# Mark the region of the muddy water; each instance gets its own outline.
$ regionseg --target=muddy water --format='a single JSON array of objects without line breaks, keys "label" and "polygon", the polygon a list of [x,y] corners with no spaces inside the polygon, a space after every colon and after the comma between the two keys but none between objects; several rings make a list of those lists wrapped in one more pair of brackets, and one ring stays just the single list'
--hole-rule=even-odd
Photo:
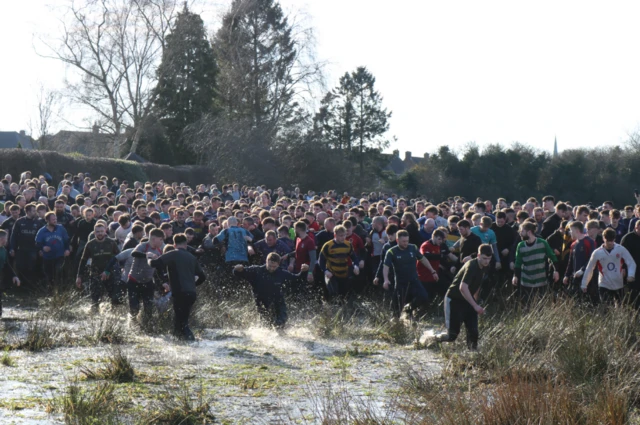
[{"label": "muddy water", "polygon": [[[438,374],[440,367],[438,358],[428,350],[416,350],[412,344],[400,345],[379,339],[319,338],[314,319],[293,320],[289,328],[281,332],[254,325],[233,329],[196,329],[197,343],[182,343],[165,334],[147,335],[117,316],[110,316],[124,328],[125,343],[118,345],[134,366],[137,376],[135,383],[118,384],[118,393],[125,401],[122,406],[124,421],[134,423],[138,413],[152,408],[158,400],[169,396],[183,384],[195,392],[202,391],[212,407],[212,412],[220,423],[244,424],[261,423],[317,423],[326,407],[327,393],[339,391],[355,399],[362,399],[383,415],[408,367]],[[35,353],[19,349],[8,352],[14,366],[0,366],[0,423],[33,424],[64,423],[61,414],[47,412],[47,403],[51,398],[60,396],[71,382],[80,378],[82,385],[95,385],[95,381],[84,382],[83,368],[94,369],[102,367],[113,351],[113,345],[92,342],[89,338],[104,319],[89,317],[84,306],[74,320],[49,320],[57,332],[56,347]],[[34,318],[34,309],[15,307],[5,308],[2,323],[5,340],[10,343],[24,339]]]}]

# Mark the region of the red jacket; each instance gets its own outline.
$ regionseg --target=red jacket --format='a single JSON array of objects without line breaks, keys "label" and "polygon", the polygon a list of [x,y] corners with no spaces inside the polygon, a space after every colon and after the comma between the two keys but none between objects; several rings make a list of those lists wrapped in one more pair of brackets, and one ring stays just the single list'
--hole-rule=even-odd
[{"label": "red jacket", "polygon": [[[430,240],[423,243],[420,248],[420,252],[425,256],[431,265],[433,269],[437,272],[439,271],[440,261],[440,246],[433,245]],[[421,282],[435,282],[435,275],[431,273],[431,271],[419,261],[417,263],[417,271],[419,278]]]}]

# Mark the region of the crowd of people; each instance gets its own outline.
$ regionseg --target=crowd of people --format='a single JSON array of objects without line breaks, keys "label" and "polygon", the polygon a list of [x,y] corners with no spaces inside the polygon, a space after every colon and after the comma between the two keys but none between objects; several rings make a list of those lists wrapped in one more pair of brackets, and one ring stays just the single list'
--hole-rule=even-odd
[{"label": "crowd of people", "polygon": [[636,205],[617,209],[609,200],[598,206],[556,201],[553,196],[516,201],[450,198],[438,203],[375,192],[354,196],[333,191],[318,193],[293,189],[206,184],[193,187],[173,182],[129,182],[103,176],[94,179],[89,173],[65,174],[57,185],[47,173],[36,177],[27,171],[17,180],[7,173],[0,183],[0,273],[4,287],[25,285],[54,292],[76,285],[90,300],[92,313],[99,314],[101,301],[128,305],[130,317],[146,326],[172,301],[174,314],[175,336],[193,341],[188,319],[200,284],[207,280],[221,297],[234,297],[237,291],[252,290],[261,319],[278,328],[287,323],[287,299],[298,299],[309,305],[335,302],[349,307],[357,296],[380,298],[392,321],[407,318],[418,320],[434,302],[444,305],[447,333],[441,340],[455,341],[464,322],[469,348],[478,346],[478,316],[484,313],[483,303],[492,297],[516,295],[524,307],[545,294],[574,297],[585,303],[638,303],[640,288],[635,282],[636,264],[640,258],[640,200],[636,193]]}]

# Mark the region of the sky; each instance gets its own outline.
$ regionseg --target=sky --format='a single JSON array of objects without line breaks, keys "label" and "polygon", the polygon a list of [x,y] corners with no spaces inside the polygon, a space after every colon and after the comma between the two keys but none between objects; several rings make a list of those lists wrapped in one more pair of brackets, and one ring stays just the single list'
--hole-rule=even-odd
[{"label": "sky", "polygon": [[[388,137],[398,137],[388,150],[411,151],[414,156],[436,151],[443,144],[459,151],[471,141],[482,147],[492,143],[507,145],[517,141],[551,152],[555,136],[560,151],[571,148],[622,145],[631,133],[640,129],[640,57],[637,53],[640,42],[640,26],[636,24],[640,11],[640,1],[601,2],[591,1],[459,1],[299,0],[280,0],[285,10],[304,16],[316,32],[318,58],[327,61],[327,87],[334,87],[341,75],[365,65],[376,78],[376,85],[392,115]],[[64,1],[22,0],[18,2],[2,2],[0,8],[0,131],[27,130],[29,119],[35,116],[38,88],[62,89],[68,71],[59,63],[38,57],[33,48],[34,35],[53,30],[56,24],[54,8]],[[85,126],[91,119],[72,105],[65,105],[57,129]],[[218,0],[200,8],[204,21],[213,29],[228,1]]]}]

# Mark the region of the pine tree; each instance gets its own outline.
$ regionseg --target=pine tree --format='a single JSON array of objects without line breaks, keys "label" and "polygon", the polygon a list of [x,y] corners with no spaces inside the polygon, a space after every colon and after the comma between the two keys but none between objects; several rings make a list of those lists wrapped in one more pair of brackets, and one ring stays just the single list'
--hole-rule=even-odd
[{"label": "pine tree", "polygon": [[382,105],[382,97],[375,89],[375,77],[364,67],[360,67],[351,73],[346,73],[340,78],[339,85],[326,95],[322,102],[322,107],[316,115],[314,124],[316,131],[320,131],[326,142],[335,148],[344,150],[347,155],[356,160],[359,166],[359,180],[362,187],[365,179],[365,163],[370,159],[375,159],[376,154],[389,145],[388,141],[384,136],[389,128],[388,120],[392,115]]},{"label": "pine tree", "polygon": [[166,46],[161,63],[158,69],[158,84],[156,88],[157,99],[155,103],[155,112],[161,122],[167,129],[167,135],[178,162],[187,163],[195,163],[194,158],[182,143],[182,132],[185,127],[197,121],[205,114],[213,111],[216,92],[216,78],[218,70],[214,52],[208,40],[204,25],[200,16],[189,11],[185,2],[184,10],[177,16],[173,30],[166,38]]},{"label": "pine tree", "polygon": [[219,80],[221,98],[229,118],[250,118],[253,127],[265,125],[277,127],[292,115],[296,105],[294,101],[294,86],[301,77],[297,75],[298,53],[296,43],[292,35],[293,28],[289,23],[279,3],[273,0],[234,0],[228,13],[224,15],[222,25],[215,37],[214,43],[221,70]]}]

